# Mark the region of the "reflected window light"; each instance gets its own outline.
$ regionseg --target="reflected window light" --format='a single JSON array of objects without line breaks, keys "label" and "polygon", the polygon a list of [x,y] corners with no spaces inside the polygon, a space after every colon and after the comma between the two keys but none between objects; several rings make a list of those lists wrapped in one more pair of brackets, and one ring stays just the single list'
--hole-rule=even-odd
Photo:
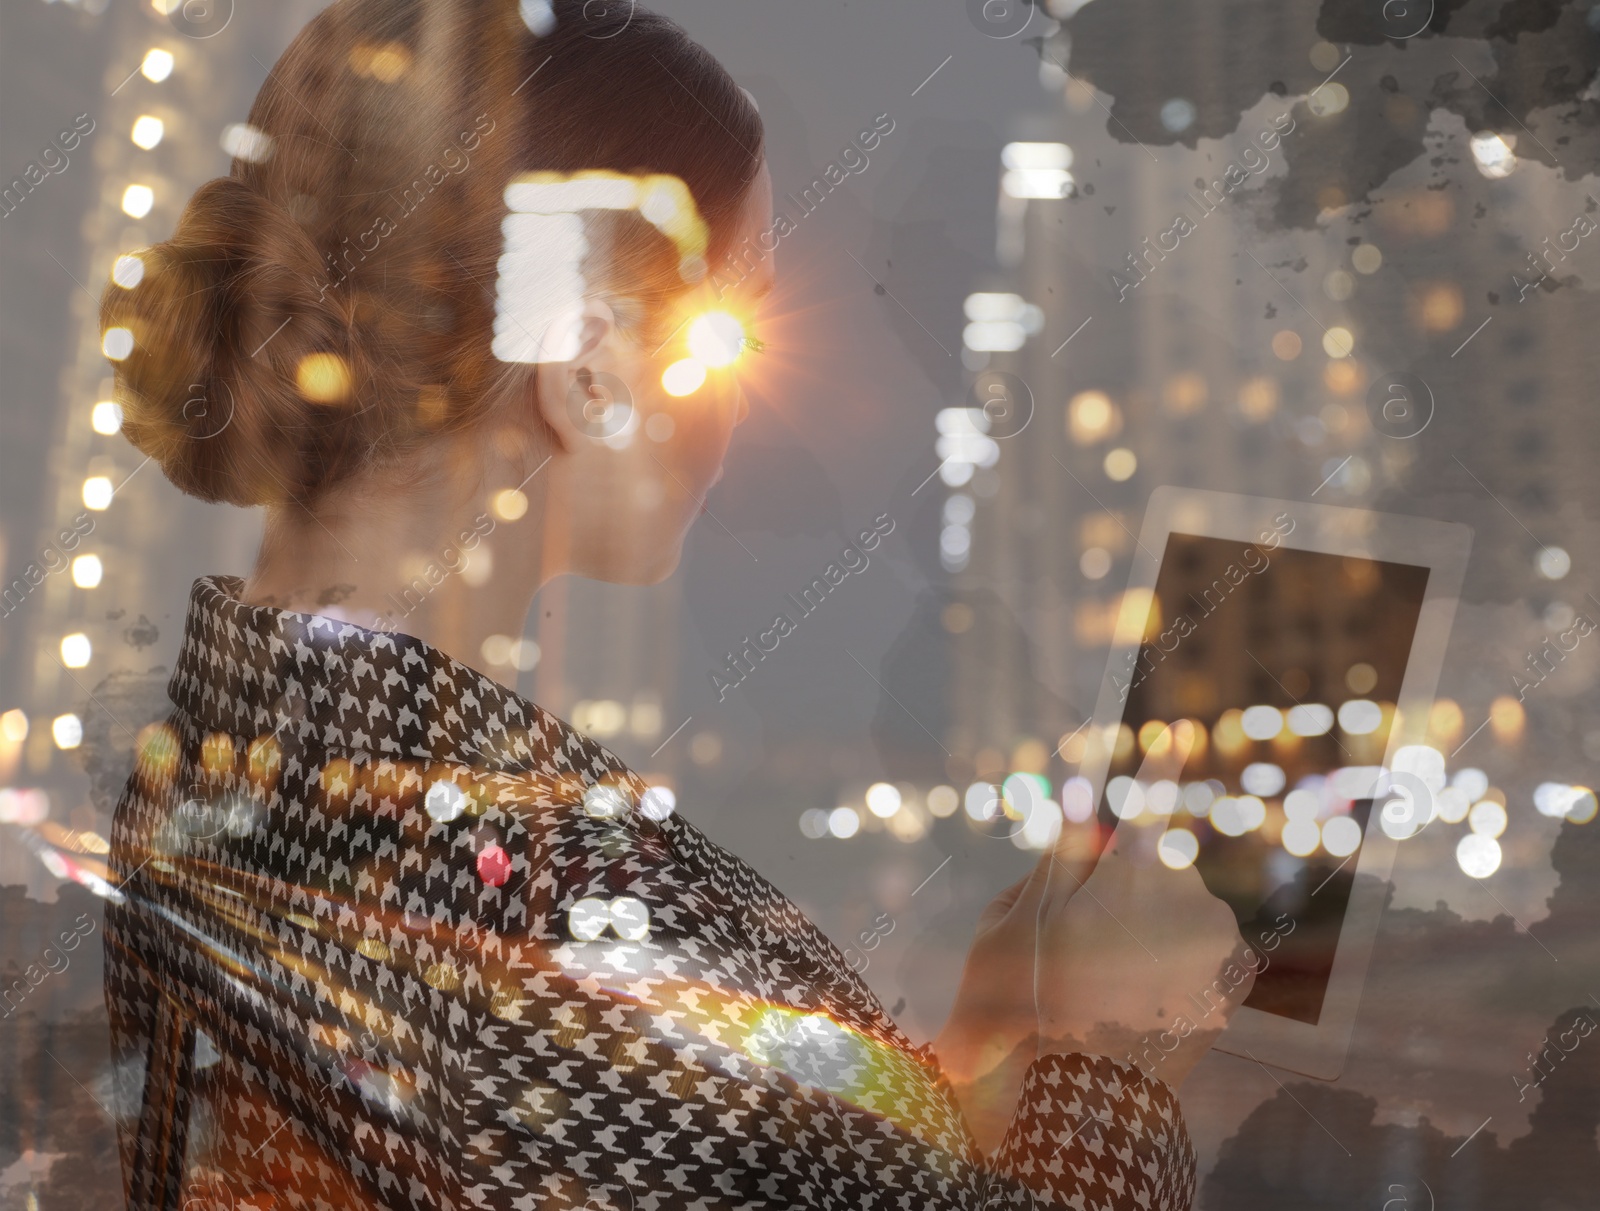
[{"label": "reflected window light", "polygon": [[946,486],[954,488],[964,487],[973,480],[976,468],[972,463],[946,459],[940,463],[939,473],[940,479]]},{"label": "reflected window light", "polygon": [[153,48],[148,50],[141,63],[140,71],[147,80],[156,83],[162,82],[170,76],[174,65],[174,56],[168,51],[161,48]]},{"label": "reflected window light", "polygon": [[598,938],[612,922],[611,906],[605,899],[598,897],[586,897],[576,902],[568,911],[568,929],[572,937],[581,941],[592,941]]},{"label": "reflected window light", "polygon": [[964,797],[965,812],[971,820],[981,823],[994,819],[1002,812],[1000,788],[996,784],[985,782],[974,782],[968,787]]},{"label": "reflected window light", "polygon": [[996,442],[980,432],[942,434],[936,441],[936,453],[942,460],[966,463],[976,467],[986,467],[994,465],[998,461],[999,448]]},{"label": "reflected window light", "polygon": [[885,819],[894,815],[901,808],[902,798],[900,791],[892,784],[880,782],[871,785],[866,792],[865,800],[868,808],[874,816]]},{"label": "reflected window light", "polygon": [[76,749],[82,743],[83,733],[82,722],[76,714],[68,713],[56,717],[52,722],[51,729],[52,739],[58,748],[64,750]]},{"label": "reflected window light", "polygon": [[1120,819],[1131,819],[1137,817],[1145,808],[1146,802],[1143,788],[1131,777],[1123,775],[1111,779],[1106,786],[1106,799],[1114,814]]},{"label": "reflected window light", "polygon": [[1490,706],[1490,727],[1496,739],[1502,743],[1513,743],[1521,737],[1525,723],[1525,712],[1521,702],[1516,698],[1505,694],[1494,699]]},{"label": "reflected window light", "polygon": [[92,646],[89,637],[81,632],[75,632],[65,636],[60,642],[60,654],[62,663],[71,669],[86,668],[92,657]]},{"label": "reflected window light", "polygon": [[1068,431],[1074,442],[1080,445],[1088,445],[1115,435],[1121,428],[1121,412],[1105,393],[1096,389],[1077,393],[1069,403],[1067,413]]},{"label": "reflected window light", "polygon": [[1435,795],[1435,807],[1438,817],[1448,823],[1459,823],[1466,818],[1473,800],[1458,786],[1446,786]]},{"label": "reflected window light", "polygon": [[1071,195],[1074,182],[1069,170],[1073,158],[1071,149],[1065,144],[1054,142],[1012,142],[1002,148],[1001,163],[1006,170],[1002,178],[1002,191],[1011,197],[1025,199],[1034,198],[1057,199]]},{"label": "reflected window light", "polygon": [[1071,197],[1074,189],[1074,179],[1071,173],[1060,169],[1037,168],[1008,170],[1003,174],[1001,188],[1007,196],[1019,199],[1047,199],[1056,200]]},{"label": "reflected window light", "polygon": [[1319,117],[1330,116],[1343,112],[1349,105],[1349,93],[1346,87],[1338,82],[1329,82],[1318,87],[1307,98],[1307,105],[1313,114]]},{"label": "reflected window light", "polygon": [[1087,778],[1078,775],[1067,779],[1062,786],[1061,799],[1063,813],[1066,819],[1074,823],[1085,823],[1094,813],[1094,803],[1093,786]]},{"label": "reflected window light", "polygon": [[247,123],[234,123],[224,128],[220,140],[221,148],[231,157],[254,163],[263,162],[270,158],[274,150],[274,142],[271,136]]},{"label": "reflected window light", "polygon": [[26,712],[19,708],[13,708],[0,715],[0,739],[12,744],[19,744],[26,739],[29,732],[29,721]]},{"label": "reflected window light", "polygon": [[1406,745],[1396,751],[1392,764],[1393,769],[1397,772],[1410,773],[1421,779],[1430,791],[1438,791],[1446,785],[1445,758],[1443,753],[1429,745]]},{"label": "reflected window light", "polygon": [[729,366],[738,358],[742,349],[744,336],[743,328],[733,316],[724,311],[713,311],[699,316],[691,323],[688,333],[688,344],[693,355],[706,366],[714,368]]},{"label": "reflected window light", "polygon": [[932,788],[928,793],[926,801],[930,814],[937,818],[949,818],[960,807],[960,797],[955,788],[948,785],[941,784]]},{"label": "reflected window light", "polygon": [[124,254],[118,256],[114,262],[111,274],[112,281],[120,288],[130,290],[136,287],[143,280],[145,269],[143,259],[133,254]]},{"label": "reflected window light", "polygon": [[970,525],[975,515],[975,503],[970,495],[958,493],[948,497],[944,503],[943,509],[944,521],[947,525]]},{"label": "reflected window light", "polygon": [[130,133],[131,141],[141,149],[150,150],[160,144],[164,136],[164,123],[160,118],[146,114],[136,118]]},{"label": "reflected window light", "polygon": [[627,941],[642,941],[648,936],[650,927],[650,915],[646,905],[635,897],[623,896],[612,900],[609,907],[610,923],[617,936]]},{"label": "reflected window light", "polygon": [[1009,321],[968,323],[963,330],[963,344],[970,350],[985,352],[1010,352],[1021,349],[1026,340],[1026,332],[1021,324]]},{"label": "reflected window light", "polygon": [[102,352],[109,360],[121,361],[130,355],[134,347],[134,338],[131,329],[119,326],[106,329],[102,338]]},{"label": "reflected window light", "polygon": [[527,496],[518,489],[512,488],[499,491],[491,498],[491,509],[500,520],[509,521],[518,520],[527,513],[529,502]]},{"label": "reflected window light", "polygon": [[860,829],[860,816],[854,809],[848,806],[838,806],[829,813],[828,822],[829,832],[836,838],[847,839],[855,835]]},{"label": "reflected window light", "polygon": [[520,16],[529,31],[538,36],[544,36],[553,31],[556,25],[556,18],[550,0],[520,0],[519,5]]},{"label": "reflected window light", "polygon": [[1472,833],[1492,838],[1498,838],[1504,831],[1508,823],[1508,816],[1504,806],[1487,799],[1476,804],[1471,808],[1467,818],[1469,827]]},{"label": "reflected window light", "polygon": [[1378,681],[1376,669],[1368,662],[1359,662],[1350,666],[1346,673],[1346,686],[1356,694],[1365,694],[1374,689]]},{"label": "reflected window light", "polygon": [[103,564],[98,556],[90,554],[76,557],[71,563],[71,576],[75,586],[84,589],[92,589],[100,585],[103,575]]},{"label": "reflected window light", "polygon": [[1337,712],[1340,728],[1350,735],[1367,735],[1377,730],[1382,720],[1382,712],[1377,703],[1366,699],[1351,699],[1342,704]]},{"label": "reflected window light", "polygon": [[120,431],[123,420],[123,411],[121,405],[111,401],[100,401],[95,404],[91,412],[91,425],[95,432],[104,435],[114,435]]},{"label": "reflected window light", "polygon": [[1554,782],[1546,782],[1538,785],[1535,790],[1533,796],[1535,806],[1541,815],[1556,818],[1568,817],[1571,809],[1585,788]]},{"label": "reflected window light", "polygon": [[1241,413],[1250,421],[1259,422],[1269,419],[1276,411],[1279,401],[1279,389],[1276,380],[1263,376],[1259,376],[1250,379],[1241,385],[1238,394],[1238,406]]},{"label": "reflected window light", "polygon": [[1265,797],[1271,797],[1279,793],[1287,782],[1284,770],[1278,765],[1268,762],[1255,762],[1246,766],[1240,775],[1241,788],[1252,794]]},{"label": "reflected window light", "polygon": [[141,219],[148,215],[153,208],[154,192],[150,186],[135,183],[127,186],[122,195],[120,205],[124,213],[135,219]]},{"label": "reflected window light", "polygon": [[1499,869],[1502,858],[1501,846],[1494,838],[1475,833],[1468,833],[1459,840],[1456,851],[1456,860],[1463,872],[1473,878],[1486,879]]},{"label": "reflected window light", "polygon": [[1324,735],[1330,730],[1334,721],[1334,711],[1324,704],[1297,704],[1286,713],[1286,724],[1289,731],[1296,736],[1309,737]]},{"label": "reflected window light", "polygon": [[1470,147],[1476,167],[1483,176],[1490,179],[1500,179],[1510,175],[1514,171],[1517,162],[1514,154],[1515,134],[1507,136],[1492,132],[1482,132],[1471,137]]},{"label": "reflected window light", "polygon": [[1186,787],[1183,794],[1184,808],[1195,817],[1205,816],[1210,810],[1218,795],[1217,786],[1209,782],[1195,782]]},{"label": "reflected window light", "polygon": [[1169,780],[1158,780],[1149,787],[1146,793],[1146,807],[1155,814],[1169,817],[1176,809],[1180,800],[1181,790],[1176,782]]},{"label": "reflected window light", "polygon": [[1175,97],[1166,101],[1162,106],[1159,113],[1160,120],[1165,129],[1172,133],[1181,133],[1193,124],[1198,113],[1194,102],[1182,97]]},{"label": "reflected window light", "polygon": [[1236,808],[1247,832],[1261,827],[1267,818],[1265,804],[1259,797],[1252,795],[1243,795],[1235,800]]},{"label": "reflected window light", "polygon": [[1593,790],[1585,786],[1574,786],[1569,788],[1571,793],[1566,803],[1566,819],[1575,824],[1586,824],[1594,820],[1600,808],[1600,801]]},{"label": "reflected window light", "polygon": [[1068,145],[1057,142],[1011,142],[1002,147],[1001,158],[1002,165],[1009,169],[1031,169],[1044,168],[1065,169],[1070,168],[1073,162],[1073,152]]},{"label": "reflected window light", "polygon": [[1283,729],[1284,721],[1283,714],[1275,707],[1264,705],[1255,705],[1246,709],[1241,716],[1240,723],[1245,735],[1253,740],[1262,741],[1271,740],[1280,734]]},{"label": "reflected window light", "polygon": [[641,813],[648,819],[659,822],[666,819],[673,814],[676,804],[675,792],[669,787],[656,785],[647,788],[641,797],[640,804]]},{"label": "reflected window light", "polygon": [[948,525],[941,530],[940,544],[941,554],[953,559],[963,559],[970,553],[971,537],[969,527],[958,525]]},{"label": "reflected window light", "polygon": [[662,376],[662,384],[667,393],[675,397],[684,397],[698,390],[705,382],[707,375],[706,366],[697,359],[692,357],[679,360],[667,367]]},{"label": "reflected window light", "polygon": [[1124,447],[1119,447],[1108,452],[1103,461],[1103,468],[1107,476],[1115,482],[1125,482],[1136,472],[1138,464],[1137,457],[1133,451]]},{"label": "reflected window light", "polygon": [[1192,831],[1180,828],[1167,830],[1158,841],[1157,852],[1162,863],[1169,868],[1175,870],[1182,870],[1192,865],[1199,852],[1199,842]]},{"label": "reflected window light", "polygon": [[1383,258],[1381,250],[1374,244],[1361,244],[1352,251],[1352,266],[1360,273],[1367,275],[1374,273],[1381,267]]},{"label": "reflected window light", "polygon": [[1550,546],[1542,549],[1537,556],[1536,565],[1539,575],[1550,580],[1561,580],[1570,572],[1572,564],[1571,558],[1566,550],[1558,546]]},{"label": "reflected window light", "polygon": [[460,788],[453,783],[441,780],[432,784],[425,795],[424,804],[427,814],[436,822],[447,823],[459,818],[465,810],[466,797]]},{"label": "reflected window light", "polygon": [[1106,549],[1101,547],[1090,547],[1084,551],[1079,560],[1080,570],[1088,580],[1101,580],[1110,572],[1112,565],[1112,557]]},{"label": "reflected window light", "polygon": [[582,801],[586,815],[595,819],[623,819],[631,813],[628,799],[620,789],[607,783],[596,783],[586,789]]},{"label": "reflected window light", "polygon": [[1360,826],[1352,817],[1340,815],[1332,818],[1321,825],[1321,842],[1324,849],[1331,855],[1338,858],[1344,858],[1355,852],[1362,842],[1362,831]]},{"label": "reflected window light", "polygon": [[1302,858],[1308,857],[1318,849],[1321,843],[1321,830],[1315,819],[1295,818],[1286,822],[1282,831],[1280,842],[1286,852],[1294,856]]},{"label": "reflected window light", "polygon": [[1211,825],[1217,832],[1225,836],[1234,837],[1242,836],[1246,830],[1243,813],[1239,809],[1237,798],[1225,795],[1218,798],[1211,804],[1209,814]]}]

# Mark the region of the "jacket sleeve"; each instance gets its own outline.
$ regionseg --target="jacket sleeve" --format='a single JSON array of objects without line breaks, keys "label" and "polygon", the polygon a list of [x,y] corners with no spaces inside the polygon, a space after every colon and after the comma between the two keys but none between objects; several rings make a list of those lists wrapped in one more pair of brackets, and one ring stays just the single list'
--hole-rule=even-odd
[{"label": "jacket sleeve", "polygon": [[[512,1021],[491,1025],[492,1045],[472,1060],[477,1155],[527,1158],[524,1188],[539,1188],[557,1206],[636,1209],[782,1207],[851,1211],[1059,1207],[1088,1211],[1182,1211],[1190,1205],[1194,1159],[1171,1091],[1122,1064],[1084,1056],[1047,1057],[1030,1068],[1017,1114],[995,1159],[981,1158],[930,1048],[907,1049],[851,1012],[821,963],[803,973],[757,944],[713,886],[677,861],[663,837],[581,818],[536,844],[532,869],[558,872],[529,893],[524,940],[507,948],[505,976],[516,991]],[[468,1205],[521,1207],[522,1202],[467,1197]]]}]

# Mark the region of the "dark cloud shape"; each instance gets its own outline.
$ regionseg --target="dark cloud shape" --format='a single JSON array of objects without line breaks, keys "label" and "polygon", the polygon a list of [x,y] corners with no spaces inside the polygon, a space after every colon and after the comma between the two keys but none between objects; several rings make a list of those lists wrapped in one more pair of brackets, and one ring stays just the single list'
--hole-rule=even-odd
[{"label": "dark cloud shape", "polygon": [[1492,1128],[1473,1135],[1447,1136],[1424,1117],[1416,1126],[1376,1123],[1378,1101],[1355,1092],[1309,1083],[1291,1085],[1257,1107],[1221,1150],[1218,1162],[1201,1186],[1201,1211],[1347,1211],[1351,1208],[1427,1211],[1431,1208],[1589,1207],[1600,1184],[1600,1153],[1595,1134],[1600,1125],[1600,1029],[1580,1039],[1578,1023],[1596,1021],[1599,1010],[1576,1008],[1556,1017],[1547,1036],[1576,1042],[1570,1054],[1557,1063],[1542,1086],[1543,1098],[1531,1115],[1531,1131],[1502,1148]]},{"label": "dark cloud shape", "polygon": [[[1600,33],[1587,5],[1546,0],[1430,0],[1413,0],[1326,0],[1318,11],[1299,5],[1218,7],[1200,0],[1089,3],[1056,35],[1058,56],[1070,48],[1069,70],[1112,96],[1107,132],[1121,142],[1196,147],[1200,138],[1225,138],[1239,129],[1241,115],[1269,94],[1311,93],[1326,74],[1309,67],[1305,49],[1321,38],[1352,48],[1332,74],[1348,92],[1348,106],[1340,113],[1315,116],[1303,101],[1292,106],[1297,127],[1281,144],[1290,171],[1278,182],[1272,216],[1279,227],[1311,229],[1326,207],[1365,203],[1392,174],[1430,153],[1425,135],[1432,111],[1457,114],[1472,132],[1487,130],[1515,140],[1516,156],[1559,168],[1569,180],[1593,173],[1600,160],[1600,107],[1580,100],[1600,70]],[[1174,131],[1162,121],[1162,107],[1177,98],[1194,105],[1194,120]],[[1439,171],[1429,188],[1444,189],[1452,182]],[[1470,43],[1480,39],[1490,61]]]},{"label": "dark cloud shape", "polygon": [[[1525,932],[1504,914],[1491,921],[1464,920],[1441,903],[1434,911],[1403,909],[1387,913],[1375,950],[1344,1083],[1369,1091],[1296,1081],[1251,1111],[1233,1137],[1224,1142],[1201,1191],[1201,1211],[1347,1210],[1429,1211],[1425,1184],[1439,1208],[1575,1208],[1589,1205],[1600,1184],[1600,1005],[1589,998],[1589,976],[1595,969],[1594,923],[1600,919],[1600,828],[1564,824],[1551,854],[1560,882],[1548,901],[1548,915]],[[1413,1125],[1376,1123],[1379,1105],[1391,1103],[1472,1108],[1490,1123],[1476,1136],[1445,1134],[1425,1117]],[[1498,1142],[1535,1097],[1528,1133],[1503,1146]],[[1529,1064],[1534,1054],[1543,1054],[1544,1079]]]}]

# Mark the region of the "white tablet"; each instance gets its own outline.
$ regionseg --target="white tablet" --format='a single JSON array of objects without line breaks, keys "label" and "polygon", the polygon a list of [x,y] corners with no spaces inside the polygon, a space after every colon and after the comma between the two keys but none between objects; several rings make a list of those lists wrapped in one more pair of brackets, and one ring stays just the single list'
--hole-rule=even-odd
[{"label": "white tablet", "polygon": [[[1442,787],[1443,755],[1424,746],[1432,700],[1472,539],[1465,525],[1302,502],[1161,487],[1152,496],[1135,549],[1132,572],[1081,769],[1105,823],[1135,811],[1169,810],[1175,837],[1166,854],[1180,864],[1187,851],[1212,891],[1231,905],[1259,966],[1253,988],[1217,1045],[1219,1049],[1313,1077],[1334,1080],[1343,1067],[1396,846],[1431,817],[1431,799],[1414,818],[1422,786]],[[1203,722],[1206,731],[1178,782],[1148,796],[1130,785],[1148,739],[1165,723],[1186,718]],[[1201,1028],[1228,988],[1195,990],[1183,1012]],[[1397,781],[1419,789],[1398,799]]]}]

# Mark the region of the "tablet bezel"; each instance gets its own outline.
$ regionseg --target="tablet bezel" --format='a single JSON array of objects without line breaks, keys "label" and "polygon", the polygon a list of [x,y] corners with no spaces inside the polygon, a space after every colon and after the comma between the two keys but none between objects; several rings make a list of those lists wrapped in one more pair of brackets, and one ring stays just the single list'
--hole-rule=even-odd
[{"label": "tablet bezel", "polygon": [[[1079,771],[1092,785],[1096,805],[1100,803],[1111,759],[1111,743],[1124,716],[1121,686],[1135,663],[1148,614],[1148,598],[1138,590],[1154,592],[1169,534],[1173,532],[1253,543],[1282,529],[1285,514],[1295,522],[1278,546],[1313,552],[1375,559],[1426,567],[1430,570],[1383,761],[1387,770],[1400,746],[1423,743],[1472,540],[1472,529],[1464,524],[1314,503],[1163,486],[1152,493],[1134,551],[1130,575],[1093,719],[1093,734]],[[1219,1050],[1323,1080],[1336,1080],[1343,1069],[1398,843],[1379,826],[1380,811],[1370,811],[1319,1021],[1314,1025],[1240,1006],[1215,1046]]]}]

